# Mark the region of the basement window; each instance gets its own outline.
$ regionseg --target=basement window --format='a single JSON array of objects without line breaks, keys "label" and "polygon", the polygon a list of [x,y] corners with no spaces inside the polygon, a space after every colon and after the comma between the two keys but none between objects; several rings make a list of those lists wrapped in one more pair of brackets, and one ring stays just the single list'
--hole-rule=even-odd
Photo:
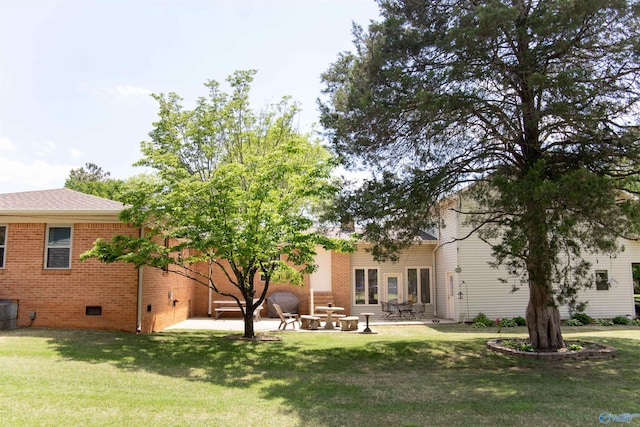
[{"label": "basement window", "polygon": [[85,313],[88,316],[101,316],[102,314],[102,307],[100,306],[86,306]]}]

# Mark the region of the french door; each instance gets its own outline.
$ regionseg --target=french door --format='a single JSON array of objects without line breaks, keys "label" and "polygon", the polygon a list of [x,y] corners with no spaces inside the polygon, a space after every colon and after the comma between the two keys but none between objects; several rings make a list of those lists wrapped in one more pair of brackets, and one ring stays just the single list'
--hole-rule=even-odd
[{"label": "french door", "polygon": [[384,287],[386,295],[387,302],[400,302],[402,297],[402,275],[394,273],[395,274],[384,274]]}]

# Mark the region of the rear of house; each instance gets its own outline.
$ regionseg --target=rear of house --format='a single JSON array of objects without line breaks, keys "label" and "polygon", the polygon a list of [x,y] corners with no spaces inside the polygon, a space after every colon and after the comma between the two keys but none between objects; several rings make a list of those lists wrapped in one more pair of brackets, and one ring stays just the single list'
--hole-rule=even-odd
[{"label": "rear of house", "polygon": [[121,203],[92,196],[66,189],[0,194],[0,300],[9,301],[17,308],[13,324],[19,327],[32,326],[101,329],[148,332],[160,329],[188,317],[188,303],[192,294],[191,285],[179,277],[151,269],[140,269],[123,263],[105,264],[95,260],[79,261],[80,255],[91,248],[98,237],[108,239],[117,234],[139,235],[140,230],[121,222],[118,216],[123,207]]},{"label": "rear of house", "polygon": [[[510,276],[504,268],[493,269],[488,263],[493,260],[490,246],[474,235],[468,236],[471,230],[470,226],[465,222],[465,215],[460,213],[464,201],[459,195],[447,201],[448,205],[443,206],[443,216],[445,227],[440,230],[440,245],[436,253],[438,315],[459,321],[470,321],[481,312],[493,319],[524,316],[529,297],[528,286],[517,278]],[[600,254],[583,253],[583,257],[592,264],[591,274],[598,279],[596,285],[590,289],[581,290],[578,295],[579,301],[588,303],[585,312],[595,318],[612,318],[618,316],[635,316],[633,297],[633,264],[640,262],[640,243],[636,240],[621,240],[626,250],[614,257]],[[570,314],[567,306],[561,306],[560,311],[562,318],[568,318]]]},{"label": "rear of house", "polygon": [[[99,238],[109,239],[118,234],[139,235],[143,230],[123,223],[118,219],[123,204],[66,189],[0,194],[0,314],[9,313],[10,319],[0,319],[0,325],[104,329],[146,333],[160,330],[190,317],[214,317],[215,300],[228,299],[213,292],[207,287],[176,274],[153,268],[137,268],[125,263],[105,264],[93,259],[82,262],[78,259]],[[492,260],[490,247],[473,235],[463,239],[470,231],[459,209],[460,197],[449,200],[442,210],[445,227],[438,230],[438,238],[424,233],[416,238],[416,243],[402,252],[396,262],[377,262],[372,258],[367,242],[358,242],[354,253],[338,253],[317,248],[317,272],[304,277],[304,286],[296,287],[286,283],[270,285],[267,297],[276,292],[291,292],[299,298],[299,314],[315,313],[315,307],[331,303],[345,309],[339,314],[358,315],[371,312],[378,318],[383,315],[381,302],[410,302],[424,304],[424,316],[470,321],[480,312],[494,318],[524,316],[529,290],[502,269],[492,269],[488,263]],[[594,274],[600,279],[598,285],[580,293],[580,300],[588,302],[586,313],[594,317],[611,318],[620,315],[634,315],[632,265],[640,263],[640,242],[627,240],[624,252],[613,258],[595,254],[587,255]],[[214,279],[222,291],[238,293],[221,271],[215,271]],[[257,297],[264,287],[260,277],[256,277]],[[568,307],[561,307],[562,317],[568,317]],[[261,315],[268,315],[266,303]]]}]

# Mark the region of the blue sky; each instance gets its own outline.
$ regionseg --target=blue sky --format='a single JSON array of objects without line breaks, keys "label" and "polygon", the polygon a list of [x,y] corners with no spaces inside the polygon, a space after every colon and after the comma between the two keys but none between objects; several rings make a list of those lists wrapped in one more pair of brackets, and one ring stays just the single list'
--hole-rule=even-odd
[{"label": "blue sky", "polygon": [[252,98],[256,110],[289,94],[301,105],[300,123],[303,131],[319,119],[315,102],[321,91],[320,75],[336,59],[339,52],[352,49],[351,22],[366,26],[370,20],[378,18],[378,9],[374,0],[202,0],[198,1],[110,0],[41,1],[37,0],[0,0],[0,193],[56,188],[62,187],[70,170],[89,162],[96,163],[115,178],[126,178],[143,171],[130,165],[140,158],[139,143],[146,139],[157,113],[157,106],[150,93],[175,92],[184,98],[185,106],[190,107],[196,98],[206,94],[203,83],[211,78],[221,82],[235,70],[257,69],[258,73],[253,83]]}]

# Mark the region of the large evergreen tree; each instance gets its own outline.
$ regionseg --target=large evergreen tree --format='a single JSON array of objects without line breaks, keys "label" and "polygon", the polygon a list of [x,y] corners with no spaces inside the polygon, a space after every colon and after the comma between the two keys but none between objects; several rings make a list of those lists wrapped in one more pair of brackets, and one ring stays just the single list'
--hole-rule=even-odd
[{"label": "large evergreen tree", "polygon": [[581,255],[583,250],[614,253],[620,249],[617,237],[628,236],[638,225],[637,183],[640,170],[639,117],[640,110],[639,23],[640,6],[633,0],[439,0],[379,0],[382,21],[370,23],[367,31],[355,26],[355,52],[343,53],[323,76],[325,97],[320,101],[322,122],[334,147],[348,166],[364,166],[372,177],[341,198],[341,214],[354,217],[365,225],[365,235],[378,242],[374,253],[380,257],[392,255],[420,229],[436,224],[435,207],[442,198],[466,188],[474,208],[465,211],[481,237],[491,244],[497,265],[504,265],[529,285],[530,299],[526,312],[531,342],[535,348],[557,349],[563,346],[558,305],[575,298],[577,288],[592,281]]}]

